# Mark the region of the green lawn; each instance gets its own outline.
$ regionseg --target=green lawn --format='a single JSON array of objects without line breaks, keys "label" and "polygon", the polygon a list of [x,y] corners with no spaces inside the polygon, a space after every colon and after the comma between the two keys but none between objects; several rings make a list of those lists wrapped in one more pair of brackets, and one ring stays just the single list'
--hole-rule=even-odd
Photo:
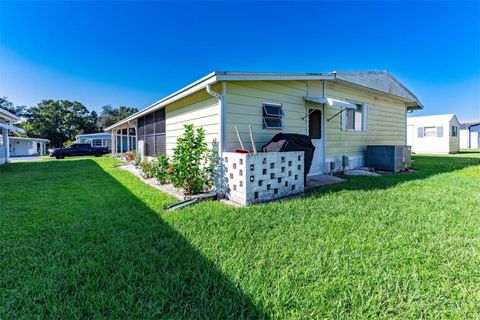
[{"label": "green lawn", "polygon": [[312,192],[304,197],[244,208],[234,208],[215,202],[206,202],[178,211],[163,213],[162,207],[176,200],[146,185],[130,174],[114,167],[119,161],[107,158],[85,158],[9,164],[0,168],[0,319],[41,318],[165,318],[170,319],[211,318],[289,318],[293,319],[328,318],[336,319],[395,318],[425,319],[438,318],[479,319],[480,315],[480,153],[471,152],[452,156],[414,156],[416,173],[391,174],[380,177],[350,177],[348,182]]}]

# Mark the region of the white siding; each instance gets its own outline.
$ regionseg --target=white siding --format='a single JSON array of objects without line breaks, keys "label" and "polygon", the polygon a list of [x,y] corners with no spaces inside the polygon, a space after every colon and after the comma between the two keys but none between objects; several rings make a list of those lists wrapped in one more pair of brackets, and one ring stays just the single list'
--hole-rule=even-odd
[{"label": "white siding", "polygon": [[[218,98],[209,95],[203,90],[166,106],[166,110],[165,114],[166,120],[166,144],[167,154],[171,155],[176,144],[178,138],[182,136],[184,132],[184,125],[193,124],[195,128],[202,127],[205,131],[205,140],[212,148],[212,143],[219,140],[219,103]],[[220,88],[215,87],[214,89],[220,91]]]},{"label": "white siding", "polygon": [[[409,128],[408,132],[409,136],[409,141],[411,144],[412,152],[424,154],[444,154],[458,152],[459,144],[459,136],[455,137],[456,138],[451,137],[451,125],[452,118],[457,119],[452,115],[439,115],[435,116],[415,117],[409,117],[407,120]],[[443,127],[443,137],[418,137],[418,128],[423,128],[426,127]],[[459,127],[458,120],[455,120],[457,127]]]},{"label": "white siding", "polygon": [[[256,144],[258,150],[276,134],[280,132],[306,134],[306,122],[301,118],[305,116],[305,102],[303,98],[305,95],[306,85],[304,81],[237,81],[237,82],[227,82],[227,93],[225,119],[225,151],[232,151],[240,147],[235,130],[235,124],[238,128],[246,149],[252,150],[247,126],[251,125]],[[265,102],[281,103],[284,114],[283,120],[284,126],[283,130],[263,129],[263,114],[262,103]]]},{"label": "white siding", "polygon": [[359,132],[345,131],[341,130],[341,121],[343,113],[334,117],[340,110],[329,106],[325,108],[325,114],[326,118],[331,120],[327,122],[326,129],[326,162],[333,161],[338,161],[342,155],[346,155],[350,157],[357,157],[360,162],[367,145],[406,145],[406,104],[399,100],[380,97],[361,90],[333,84],[328,84],[326,90],[326,95],[333,98],[351,100],[367,105],[366,126],[366,132]]},{"label": "white siding", "polygon": [[[307,104],[304,100],[304,96],[321,97],[323,81],[249,81],[228,82],[227,93],[226,126],[226,151],[232,151],[240,146],[233,126],[237,125],[242,134],[242,139],[246,148],[252,150],[248,133],[248,125],[252,125],[256,142],[257,149],[267,142],[278,132],[308,134],[307,123],[307,108],[320,106],[311,102]],[[326,162],[340,159],[344,155],[358,158],[357,166],[362,164],[364,151],[369,144],[406,145],[406,108],[405,103],[397,99],[388,99],[368,93],[360,89],[337,84],[328,84],[326,93],[328,97],[353,100],[368,104],[368,130],[364,132],[347,132],[341,130],[341,115],[336,116],[329,122],[325,121],[326,133],[324,137],[326,145]],[[281,103],[285,114],[283,130],[273,130],[263,129],[262,116],[262,102]],[[324,118],[331,118],[339,109],[326,107]]]},{"label": "white siding", "polygon": [[[456,117],[454,117],[450,120],[449,125],[449,152],[451,153],[455,153],[459,152],[460,148],[460,124]],[[452,130],[452,126],[456,126],[457,128],[457,134],[456,138],[451,136]]]}]

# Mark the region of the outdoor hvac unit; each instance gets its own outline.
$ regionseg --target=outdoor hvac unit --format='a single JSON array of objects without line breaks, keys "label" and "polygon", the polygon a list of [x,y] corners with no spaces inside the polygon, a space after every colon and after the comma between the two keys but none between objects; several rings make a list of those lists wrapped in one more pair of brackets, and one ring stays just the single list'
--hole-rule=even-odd
[{"label": "outdoor hvac unit", "polygon": [[378,170],[391,171],[396,172],[403,171],[410,166],[411,160],[411,146],[395,145],[367,145],[366,160],[366,166]]}]

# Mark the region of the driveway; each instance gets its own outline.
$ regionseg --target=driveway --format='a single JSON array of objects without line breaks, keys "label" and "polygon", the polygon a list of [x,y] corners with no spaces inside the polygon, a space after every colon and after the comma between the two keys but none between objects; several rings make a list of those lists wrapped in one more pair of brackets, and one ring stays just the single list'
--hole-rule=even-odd
[{"label": "driveway", "polygon": [[26,156],[24,157],[10,157],[10,162],[17,162],[32,161],[36,161],[40,160],[40,157],[38,156]]}]

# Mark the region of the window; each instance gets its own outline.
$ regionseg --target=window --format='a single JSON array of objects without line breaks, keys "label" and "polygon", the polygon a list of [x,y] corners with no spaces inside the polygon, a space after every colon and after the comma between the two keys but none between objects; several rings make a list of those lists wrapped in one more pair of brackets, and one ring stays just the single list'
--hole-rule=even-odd
[{"label": "window", "polygon": [[309,137],[312,139],[321,139],[322,135],[322,115],[320,110],[310,110],[309,113]]},{"label": "window", "polygon": [[436,127],[424,127],[423,130],[424,128],[423,132],[424,130],[424,136],[427,137],[436,137],[437,133]]},{"label": "window", "polygon": [[366,113],[366,109],[364,105],[360,104],[356,104],[356,109],[347,109],[343,112],[342,119],[342,126],[343,130],[350,131],[366,131],[366,125],[365,121]]},{"label": "window", "polygon": [[92,146],[97,147],[101,147],[102,145],[102,139],[93,139],[92,142]]},{"label": "window", "polygon": [[282,105],[280,104],[275,104],[265,103],[261,106],[263,107],[263,127],[266,129],[282,129],[283,127],[283,121],[282,119],[284,114],[282,109]]},{"label": "window", "polygon": [[456,137],[458,133],[458,127],[456,126],[452,126],[451,135],[452,137]]},{"label": "window", "polygon": [[443,126],[437,126],[439,127],[432,126],[428,126],[430,127],[419,127],[418,130],[418,138],[429,137],[443,137]]}]

